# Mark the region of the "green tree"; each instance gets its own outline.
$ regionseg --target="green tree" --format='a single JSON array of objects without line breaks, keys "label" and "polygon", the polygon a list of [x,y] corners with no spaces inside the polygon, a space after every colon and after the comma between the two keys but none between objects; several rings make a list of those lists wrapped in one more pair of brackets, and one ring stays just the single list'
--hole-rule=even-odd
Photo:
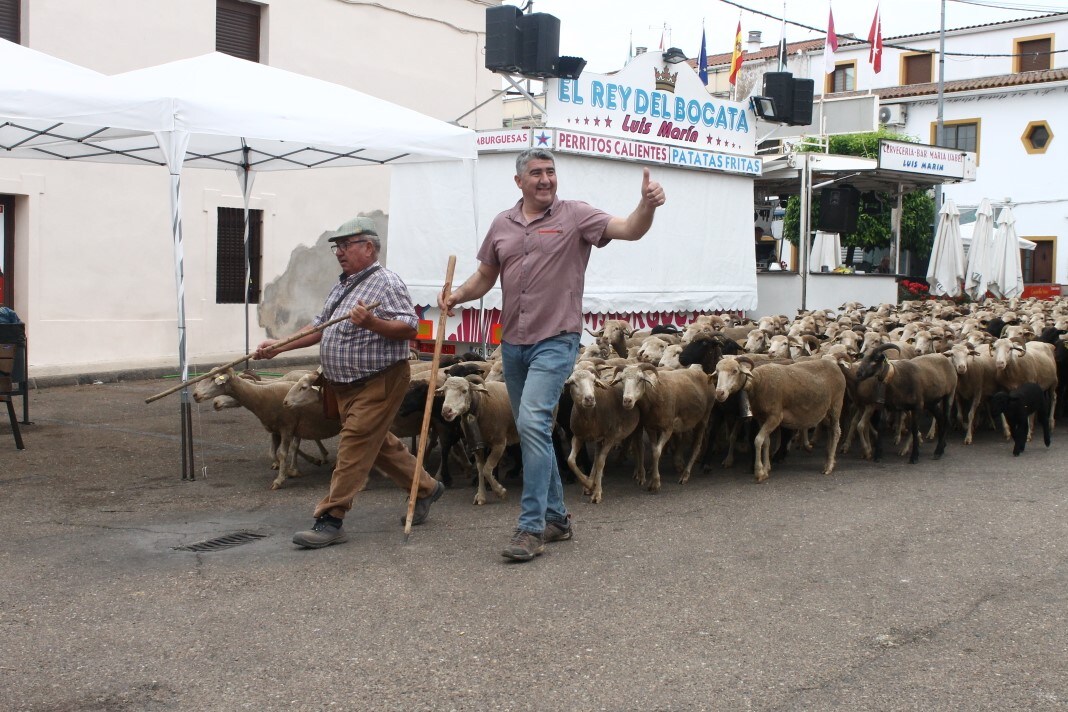
[{"label": "green tree", "polygon": [[[894,205],[894,196],[886,191],[866,194],[861,203],[855,232],[841,235],[842,245],[861,249],[888,248],[891,244],[891,210]],[[932,229],[935,213],[934,200],[927,190],[917,190],[905,195],[902,200],[903,208],[901,230],[902,248],[911,251],[918,260],[925,261],[929,256],[933,241]],[[913,138],[883,129],[875,132],[829,136],[829,153],[877,159],[880,139],[916,142]],[[793,196],[788,199],[783,226],[784,237],[793,244],[797,244],[800,222],[800,197]],[[815,202],[811,208],[811,220],[813,225],[818,223],[819,205]],[[804,147],[800,150],[817,151],[815,148]]]}]

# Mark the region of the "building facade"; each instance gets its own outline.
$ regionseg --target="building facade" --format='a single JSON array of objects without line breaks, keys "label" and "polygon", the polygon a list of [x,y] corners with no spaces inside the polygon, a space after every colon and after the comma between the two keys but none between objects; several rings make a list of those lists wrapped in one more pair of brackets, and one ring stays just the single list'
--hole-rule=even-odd
[{"label": "building facade", "polygon": [[[477,129],[500,126],[501,110],[498,101],[470,111],[492,95],[500,80],[483,67],[486,7],[500,3],[463,0],[386,0],[372,4],[337,0],[117,0],[89,5],[75,0],[0,0],[0,37],[109,75],[217,51],[346,86],[437,118]],[[166,168],[8,159],[0,156],[0,202],[4,215],[2,239],[3,300],[27,323],[31,375],[176,364],[176,300]],[[315,315],[339,270],[321,235],[358,214],[375,217],[388,239],[389,167],[287,171],[259,174],[252,189],[250,221],[256,244],[251,290],[251,342],[288,333]],[[209,366],[245,351],[242,192],[234,172],[187,169],[182,176],[188,357],[194,366]]]},{"label": "building facade", "polygon": [[[988,198],[995,207],[1012,206],[1019,236],[1038,243],[1035,250],[1021,253],[1026,283],[1068,283],[1068,250],[1058,249],[1068,238],[1068,194],[1060,177],[1068,152],[1068,126],[1064,110],[1068,103],[1068,61],[1064,49],[1068,44],[1068,13],[946,30],[942,99],[939,103],[939,30],[884,39],[880,73],[874,71],[868,42],[840,35],[833,73],[825,73],[823,40],[788,44],[786,72],[815,81],[817,109],[819,100],[872,94],[878,97],[878,122],[917,141],[977,152],[977,180],[945,186],[943,196],[954,200],[966,225],[982,198]],[[760,94],[763,73],[778,70],[778,49],[775,45],[748,52],[737,83],[746,96]],[[727,53],[708,57],[710,77],[722,73],[731,56]],[[936,136],[940,106],[944,136]]]}]

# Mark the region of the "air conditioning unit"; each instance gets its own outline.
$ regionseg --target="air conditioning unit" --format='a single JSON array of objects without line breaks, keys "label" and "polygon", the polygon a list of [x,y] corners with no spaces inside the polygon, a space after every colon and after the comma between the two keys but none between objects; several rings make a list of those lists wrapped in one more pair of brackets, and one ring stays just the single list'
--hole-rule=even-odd
[{"label": "air conditioning unit", "polygon": [[892,105],[887,105],[879,107],[878,119],[880,125],[887,125],[902,126],[906,123],[906,115],[905,105],[896,104]]}]

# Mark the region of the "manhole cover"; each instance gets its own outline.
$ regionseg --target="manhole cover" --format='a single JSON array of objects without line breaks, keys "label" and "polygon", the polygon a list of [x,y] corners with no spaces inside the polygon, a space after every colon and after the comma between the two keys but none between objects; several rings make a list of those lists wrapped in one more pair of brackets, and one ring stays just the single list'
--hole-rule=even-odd
[{"label": "manhole cover", "polygon": [[238,532],[207,540],[191,544],[173,547],[173,550],[180,551],[208,552],[221,550],[241,545],[259,539],[267,537],[267,534],[252,532]]}]

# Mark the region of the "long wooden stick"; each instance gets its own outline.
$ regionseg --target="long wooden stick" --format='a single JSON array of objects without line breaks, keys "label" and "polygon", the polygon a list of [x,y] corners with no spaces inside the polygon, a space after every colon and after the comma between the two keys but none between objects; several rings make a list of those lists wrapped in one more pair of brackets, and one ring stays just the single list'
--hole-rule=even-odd
[{"label": "long wooden stick", "polygon": [[[448,314],[448,310],[442,309],[439,318],[430,373],[422,423],[417,448],[417,453],[408,505],[404,531],[406,544],[410,535],[423,464],[433,403],[435,395],[437,375]],[[447,267],[446,281],[443,290],[443,296],[448,297],[451,291],[456,259],[455,255],[450,255]]]},{"label": "long wooden stick", "polygon": [[[208,372],[182,382],[164,391],[145,399],[146,405],[185,388],[190,385],[214,376],[244,361],[250,360],[255,352],[251,352],[232,361],[217,367]],[[314,333],[320,332],[332,325],[348,320],[350,315],[347,313],[343,316],[332,319],[309,330],[298,333],[277,342],[270,348],[274,349],[287,344]],[[380,305],[379,301],[366,306],[367,310],[372,310]]]}]

